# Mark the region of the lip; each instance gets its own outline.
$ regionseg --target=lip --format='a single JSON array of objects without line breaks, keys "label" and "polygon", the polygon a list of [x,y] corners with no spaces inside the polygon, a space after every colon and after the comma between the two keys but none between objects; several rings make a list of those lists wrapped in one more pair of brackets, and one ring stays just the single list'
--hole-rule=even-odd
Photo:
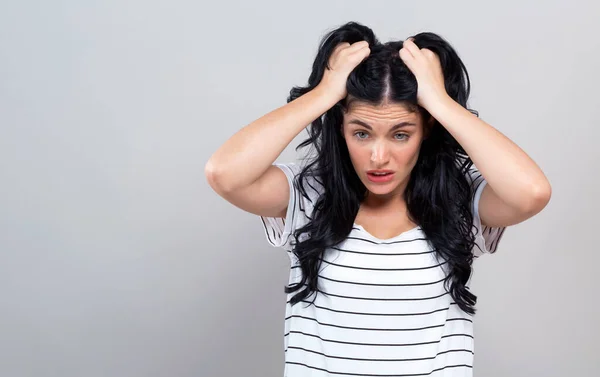
[{"label": "lip", "polygon": [[[371,170],[367,172],[367,177],[371,182],[378,183],[383,183],[391,181],[393,178],[395,173],[393,171],[387,170]],[[374,173],[375,172],[380,172],[385,173],[385,172],[389,173],[389,174],[382,176],[377,176],[370,173]]]},{"label": "lip", "polygon": [[393,173],[393,171],[388,169],[374,169],[376,170],[371,170],[367,171],[368,174],[375,173]]}]

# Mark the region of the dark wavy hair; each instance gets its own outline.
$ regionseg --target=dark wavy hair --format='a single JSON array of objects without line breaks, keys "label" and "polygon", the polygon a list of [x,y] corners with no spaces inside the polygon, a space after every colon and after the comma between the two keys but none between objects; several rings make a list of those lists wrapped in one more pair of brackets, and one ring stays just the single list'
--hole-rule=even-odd
[{"label": "dark wavy hair", "polygon": [[[409,217],[422,228],[430,245],[436,252],[436,258],[442,257],[448,263],[445,287],[462,310],[475,315],[476,296],[470,292],[466,284],[471,276],[475,235],[472,231],[473,215],[471,211],[472,186],[467,179],[467,173],[473,163],[459,143],[422,107],[417,104],[417,80],[399,56],[403,41],[379,42],[370,28],[355,22],[349,22],[328,33],[323,37],[308,80],[308,86],[291,88],[288,103],[315,88],[322,78],[330,56],[337,45],[343,42],[353,43],[363,40],[368,41],[371,52],[350,74],[347,81],[348,96],[311,123],[307,128],[309,137],[297,146],[296,150],[309,146],[315,152],[293,182],[303,196],[308,197],[303,183],[308,175],[323,185],[323,192],[314,204],[313,215],[307,224],[295,230],[292,245],[302,271],[302,279],[297,283],[285,286],[285,293],[292,293],[306,287],[290,299],[293,306],[315,292],[327,293],[318,289],[318,272],[323,253],[326,249],[342,242],[350,233],[361,202],[369,192],[354,170],[344,138],[340,130],[349,99],[377,105],[386,101],[403,104],[411,111],[421,113],[424,124],[433,122],[428,135],[422,143],[418,160],[411,173],[404,195]],[[463,63],[451,45],[438,35],[430,32],[423,32],[413,36],[415,44],[420,48],[430,49],[439,56],[445,81],[445,89],[451,98],[466,108],[470,89],[469,76]],[[299,241],[303,232],[310,236]],[[477,116],[478,111],[468,110]]]}]

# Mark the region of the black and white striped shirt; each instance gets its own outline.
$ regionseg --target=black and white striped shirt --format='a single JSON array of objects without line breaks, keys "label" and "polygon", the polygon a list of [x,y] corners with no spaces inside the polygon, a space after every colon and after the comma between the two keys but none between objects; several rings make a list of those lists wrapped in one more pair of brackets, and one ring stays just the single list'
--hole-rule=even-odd
[{"label": "black and white striped shirt", "polygon": [[[361,226],[354,224],[352,231],[344,242],[325,251],[319,274],[319,286],[325,293],[319,293],[311,306],[315,293],[303,301],[291,307],[289,300],[294,293],[288,295],[284,331],[285,366],[284,377],[326,376],[430,376],[461,377],[472,376],[474,350],[473,317],[460,309],[444,287],[446,261],[437,258],[419,226],[389,239],[380,239],[370,234]],[[269,244],[287,250],[291,263],[289,283],[299,282],[302,273],[290,246],[293,230],[307,223],[312,213],[312,205],[320,194],[318,181],[307,182],[309,198],[304,197],[294,187],[292,179],[299,173],[300,166],[294,163],[276,165],[286,173],[291,190],[286,218],[261,217]],[[505,228],[482,227],[478,214],[478,202],[486,182],[475,167],[468,173],[476,189],[472,205],[474,224],[478,232],[474,249],[475,256],[495,252]]]}]

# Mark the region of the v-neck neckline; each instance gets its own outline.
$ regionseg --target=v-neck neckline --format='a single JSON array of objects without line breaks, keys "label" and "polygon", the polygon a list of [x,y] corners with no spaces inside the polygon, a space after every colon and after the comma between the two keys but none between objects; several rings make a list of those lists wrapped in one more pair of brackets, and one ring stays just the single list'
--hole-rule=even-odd
[{"label": "v-neck neckline", "polygon": [[361,225],[360,225],[355,222],[353,224],[354,227],[363,232],[371,238],[377,241],[384,242],[388,242],[392,240],[394,240],[420,229],[420,225],[405,231],[397,235],[390,238],[382,239],[377,237],[373,235],[369,232]]}]

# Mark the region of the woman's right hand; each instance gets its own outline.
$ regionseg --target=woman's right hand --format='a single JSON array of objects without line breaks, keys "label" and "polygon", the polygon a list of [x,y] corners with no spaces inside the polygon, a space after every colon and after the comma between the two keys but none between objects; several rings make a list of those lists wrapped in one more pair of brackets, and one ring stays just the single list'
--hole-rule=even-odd
[{"label": "woman's right hand", "polygon": [[347,94],[347,79],[349,75],[370,53],[369,45],[367,41],[360,41],[352,44],[345,42],[341,43],[336,46],[329,59],[329,69],[326,68],[322,78],[318,85],[326,92],[336,98],[336,102],[345,98]]}]

